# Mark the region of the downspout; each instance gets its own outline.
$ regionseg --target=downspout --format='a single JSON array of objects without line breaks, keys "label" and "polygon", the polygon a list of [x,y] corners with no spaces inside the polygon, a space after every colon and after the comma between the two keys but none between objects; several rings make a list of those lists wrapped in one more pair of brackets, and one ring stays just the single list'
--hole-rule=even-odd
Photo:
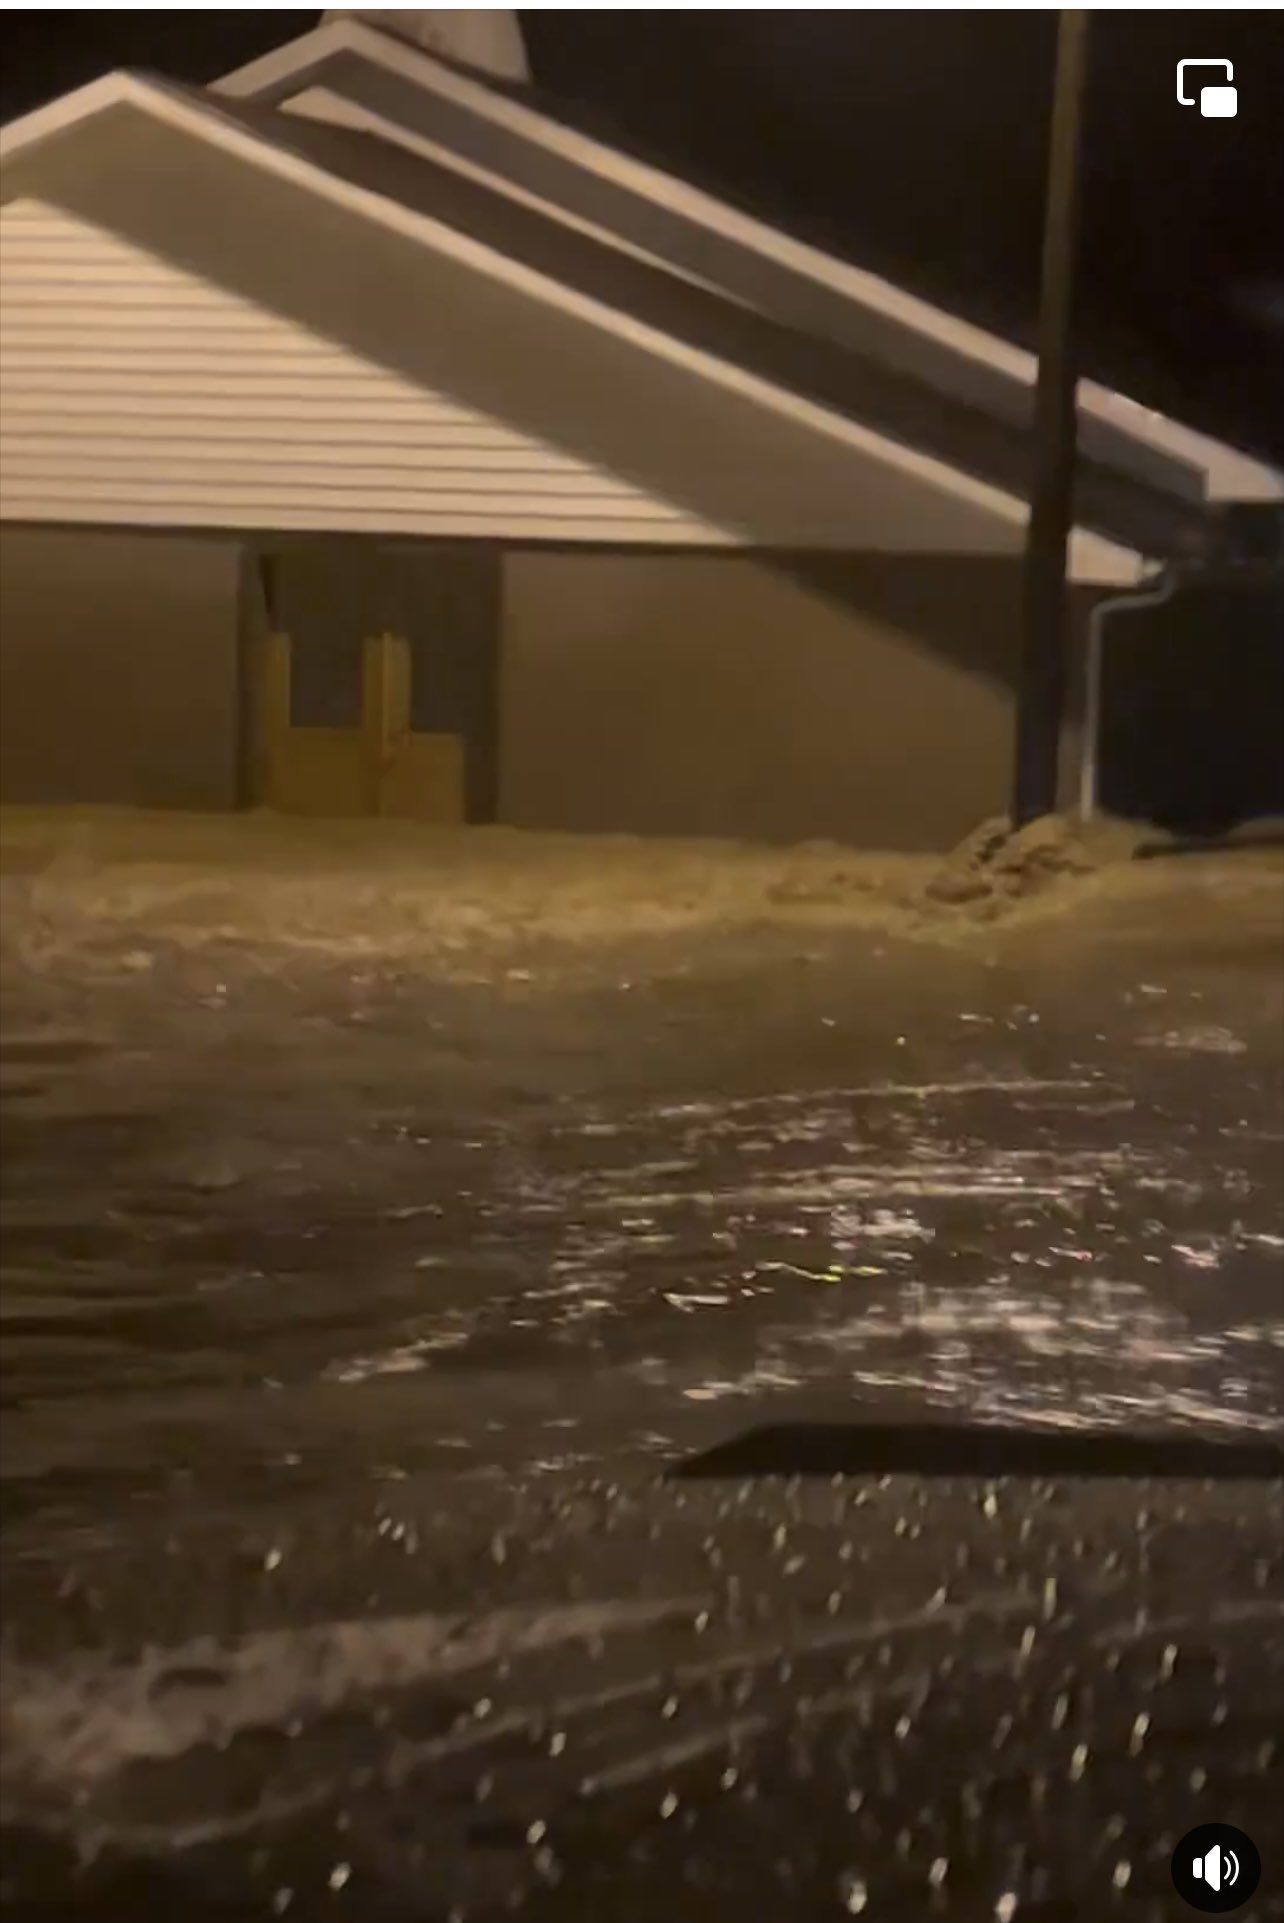
[{"label": "downspout", "polygon": [[1086,823],[1095,818],[1098,805],[1102,690],[1105,621],[1112,615],[1155,608],[1171,600],[1179,584],[1176,569],[1165,564],[1149,589],[1106,597],[1094,606],[1088,618],[1085,671],[1086,675],[1083,738],[1081,757],[1078,808],[1079,819]]}]

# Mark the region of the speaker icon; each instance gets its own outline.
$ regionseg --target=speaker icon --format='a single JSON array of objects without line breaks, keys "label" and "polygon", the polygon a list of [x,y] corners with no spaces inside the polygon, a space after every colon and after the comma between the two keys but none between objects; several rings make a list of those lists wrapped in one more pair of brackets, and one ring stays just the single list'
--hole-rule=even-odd
[{"label": "speaker icon", "polygon": [[1229,1824],[1213,1823],[1198,1826],[1181,1839],[1171,1859],[1171,1873],[1176,1890],[1191,1909],[1207,1914],[1237,1911],[1252,1899],[1262,1876],[1261,1856],[1252,1840],[1244,1832]]},{"label": "speaker icon", "polygon": [[1195,1879],[1204,1881],[1215,1893],[1224,1886],[1231,1887],[1238,1881],[1240,1872],[1238,1859],[1233,1851],[1215,1844],[1202,1856],[1195,1856],[1191,1866]]}]

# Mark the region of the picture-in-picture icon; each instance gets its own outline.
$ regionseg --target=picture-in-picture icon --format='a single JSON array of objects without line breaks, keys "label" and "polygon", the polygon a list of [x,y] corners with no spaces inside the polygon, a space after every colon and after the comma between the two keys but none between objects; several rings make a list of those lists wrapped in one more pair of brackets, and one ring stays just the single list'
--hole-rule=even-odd
[{"label": "picture-in-picture icon", "polygon": [[[1186,58],[1177,63],[1177,97],[1179,104],[1185,106],[1198,104],[1202,116],[1208,118],[1228,118],[1237,116],[1238,90],[1231,84],[1234,76],[1232,63],[1228,60],[1216,58]],[[1226,85],[1200,85],[1197,97],[1187,91],[1186,70],[1190,68],[1215,68],[1224,72]]]}]

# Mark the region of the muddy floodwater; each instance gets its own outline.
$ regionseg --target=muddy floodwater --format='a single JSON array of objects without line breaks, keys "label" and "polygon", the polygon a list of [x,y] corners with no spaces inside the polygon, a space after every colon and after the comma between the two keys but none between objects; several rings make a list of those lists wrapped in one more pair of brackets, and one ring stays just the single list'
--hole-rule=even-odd
[{"label": "muddy floodwater", "polygon": [[1268,921],[1181,947],[1142,930],[1049,933],[1008,955],[835,934],[662,942],[584,972],[547,947],[472,980],[226,942],[103,949],[55,969],[7,956],[0,1061],[3,1138],[4,1896],[13,1916],[356,1917],[405,1923],[774,1918],[1036,1923],[1179,1917],[1169,1857],[1197,1822],[1232,1821],[1256,1836],[1264,1877],[1244,1916],[1284,1918],[1280,1424],[1284,1361],[1280,933]]}]

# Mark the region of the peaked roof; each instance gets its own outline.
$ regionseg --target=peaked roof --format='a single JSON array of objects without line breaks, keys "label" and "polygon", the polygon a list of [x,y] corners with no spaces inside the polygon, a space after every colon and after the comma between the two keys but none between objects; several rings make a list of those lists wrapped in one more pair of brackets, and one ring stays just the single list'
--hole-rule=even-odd
[{"label": "peaked roof", "polygon": [[[499,384],[528,429],[689,503],[709,523],[752,528],[753,479],[732,476],[770,420],[776,445],[804,463],[813,488],[858,489],[869,510],[870,545],[958,545],[978,551],[1013,551],[1025,522],[1019,440],[1009,424],[915,377],[785,323],[777,314],[586,220],[550,211],[489,173],[397,137],[284,112],[226,89],[218,95],[123,73],[93,83],[0,130],[5,192],[50,199],[378,358],[393,338],[400,371],[441,376],[441,349],[421,318],[434,307],[419,261],[454,273],[463,312],[479,284],[508,293],[530,353],[504,355]],[[1090,463],[1070,559],[1077,579],[1135,581],[1145,553],[1162,553],[1204,494],[1203,476],[1187,461],[1153,479]],[[393,276],[409,307],[393,318],[364,314],[347,253],[365,227],[407,254]],[[280,260],[280,199],[256,192],[255,178],[289,185],[292,208],[309,214],[309,236],[290,231],[291,248],[310,247],[307,308]],[[481,337],[447,344],[448,372],[474,391],[500,356]],[[151,165],[170,170],[173,191],[155,192]],[[622,379],[644,383],[627,405],[616,406]],[[556,413],[574,401],[574,427]],[[172,146],[147,146],[146,129]],[[793,544],[808,545],[808,523]]]},{"label": "peaked roof", "polygon": [[[233,98],[281,106],[395,140],[570,227],[590,231],[603,244],[715,290],[812,342],[842,349],[885,379],[911,380],[942,403],[986,416],[1023,447],[1020,466],[1026,472],[1037,366],[1034,356],[812,246],[565,122],[558,107],[529,88],[496,85],[356,20],[329,22],[227,76],[215,89]],[[1091,381],[1079,382],[1081,464],[1186,501],[1284,501],[1284,474]]]}]

